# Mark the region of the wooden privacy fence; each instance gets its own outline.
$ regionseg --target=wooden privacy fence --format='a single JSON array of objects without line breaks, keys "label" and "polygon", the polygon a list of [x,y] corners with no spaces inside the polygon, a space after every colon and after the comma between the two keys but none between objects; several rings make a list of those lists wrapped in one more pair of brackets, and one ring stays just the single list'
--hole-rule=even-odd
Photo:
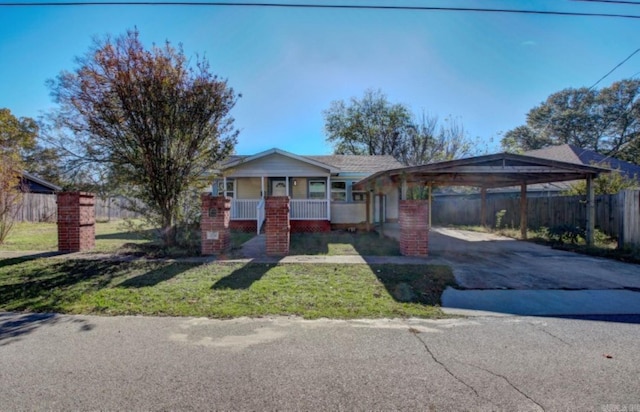
[{"label": "wooden privacy fence", "polygon": [[[57,207],[55,194],[45,194],[25,193],[22,205],[19,209],[17,216],[17,221],[36,222],[57,222]],[[96,198],[95,207],[95,216],[97,220],[105,220],[140,217],[137,213],[131,211],[125,208],[129,201],[125,198],[121,197],[104,198]]]},{"label": "wooden privacy fence", "polygon": [[[604,195],[596,196],[595,227],[608,235],[619,239],[626,243],[640,245],[640,191],[628,190],[615,195]],[[534,229],[564,225],[572,225],[584,228],[586,224],[586,196],[554,196],[552,197],[531,197],[527,198],[528,227]],[[432,217],[432,224],[437,225],[449,224],[464,225],[479,225],[481,221],[481,201],[479,197],[437,196],[433,198]],[[486,223],[492,227],[520,227],[520,197],[489,196],[486,203]]]}]

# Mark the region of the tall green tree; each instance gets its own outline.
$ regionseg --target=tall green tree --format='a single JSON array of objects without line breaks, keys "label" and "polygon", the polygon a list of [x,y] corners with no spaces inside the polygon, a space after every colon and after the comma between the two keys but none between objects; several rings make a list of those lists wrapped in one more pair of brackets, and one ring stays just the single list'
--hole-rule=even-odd
[{"label": "tall green tree", "polygon": [[415,165],[458,158],[473,153],[473,143],[467,136],[462,124],[454,118],[447,118],[442,124],[438,118],[424,113],[417,119],[408,106],[402,104],[389,102],[383,91],[368,89],[361,98],[351,98],[348,103],[341,100],[332,102],[329,109],[324,111],[326,140],[333,145],[335,154],[376,155],[392,155],[400,162],[407,165]]},{"label": "tall green tree", "polygon": [[332,102],[329,109],[324,112],[326,140],[334,145],[334,153],[339,154],[372,155],[393,155],[398,157],[402,149],[404,140],[411,125],[411,114],[409,109],[401,104],[393,104],[388,101],[386,95],[379,90],[369,90],[365,91],[363,97],[359,99],[353,97],[348,104],[341,100]]},{"label": "tall green tree", "polygon": [[552,145],[569,144],[588,149],[610,156],[616,157],[639,164],[638,149],[640,145],[640,80],[628,79],[614,83],[610,86],[598,90],[586,88],[568,88],[550,95],[545,101],[528,112],[526,125],[518,127],[506,133],[501,142],[504,150],[514,152],[536,149]]},{"label": "tall green tree", "polygon": [[0,245],[4,242],[12,228],[22,200],[22,194],[18,187],[24,166],[22,159],[24,153],[35,146],[38,129],[36,122],[30,118],[16,118],[9,109],[3,108],[0,112]]},{"label": "tall green tree", "polygon": [[10,110],[3,107],[0,111],[0,154],[4,156],[11,156],[22,157],[25,152],[35,147],[38,134],[38,126],[35,120],[27,117],[18,118],[13,115]]},{"label": "tall green tree", "polygon": [[230,112],[239,97],[226,82],[210,72],[208,60],[196,57],[191,65],[181,47],[175,48],[168,42],[162,46],[143,47],[137,29],[115,38],[108,37],[95,41],[87,54],[77,59],[77,68],[72,72],[63,72],[49,84],[54,98],[59,105],[55,120],[56,130],[64,132],[54,137],[58,144],[79,167],[102,168],[104,175],[113,175],[145,204],[149,218],[161,226],[165,245],[174,245],[176,241],[176,228],[184,219],[182,205],[211,167],[231,153],[236,142],[237,135]]}]

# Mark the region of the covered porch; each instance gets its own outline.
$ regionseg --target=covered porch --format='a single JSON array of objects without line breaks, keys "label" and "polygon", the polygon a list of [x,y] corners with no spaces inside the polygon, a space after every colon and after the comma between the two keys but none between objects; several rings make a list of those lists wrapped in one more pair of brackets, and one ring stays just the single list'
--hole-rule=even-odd
[{"label": "covered porch", "polygon": [[264,175],[259,177],[251,176],[240,176],[236,175],[232,177],[224,177],[214,183],[213,195],[221,195],[231,198],[230,218],[232,227],[240,230],[261,232],[265,219],[265,199],[269,197],[289,197],[289,212],[292,228],[301,227],[314,231],[330,227],[331,211],[330,193],[331,176],[274,176]]}]

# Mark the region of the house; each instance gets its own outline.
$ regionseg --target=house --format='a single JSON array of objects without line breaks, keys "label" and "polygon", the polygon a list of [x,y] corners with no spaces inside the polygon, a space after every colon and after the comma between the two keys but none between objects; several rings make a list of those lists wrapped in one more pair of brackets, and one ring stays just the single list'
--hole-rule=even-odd
[{"label": "house", "polygon": [[[588,166],[595,166],[613,170],[621,173],[624,177],[637,180],[640,187],[640,166],[638,165],[603,155],[592,150],[580,148],[576,146],[568,144],[550,146],[542,149],[527,151],[522,155],[549,160]],[[578,181],[566,181],[530,185],[526,188],[530,197],[542,197],[557,196],[561,195],[572,187]],[[491,189],[489,192],[492,197],[517,197],[520,189],[517,187],[505,188]]]},{"label": "house", "polygon": [[369,222],[376,223],[382,216],[383,221],[398,221],[398,190],[393,188],[381,189],[380,193],[376,193],[375,201],[367,202],[369,192],[353,190],[353,184],[364,178],[380,171],[402,167],[392,156],[327,155],[302,156],[275,148],[254,155],[242,156],[232,156],[216,170],[212,190],[213,195],[223,195],[231,198],[230,227],[237,230],[258,231],[264,219],[264,196],[290,196],[291,232],[324,231],[339,228],[362,227]]},{"label": "house", "polygon": [[23,171],[21,177],[19,177],[20,182],[19,187],[23,192],[43,194],[53,194],[62,190],[62,188],[47,181],[25,171]]},{"label": "house", "polygon": [[584,149],[568,144],[551,146],[541,149],[529,151],[524,153],[525,155],[540,158],[578,164],[598,166],[618,171],[624,176],[631,179],[635,179],[640,181],[640,166],[635,164],[620,160],[613,157],[609,157],[588,149]]}]

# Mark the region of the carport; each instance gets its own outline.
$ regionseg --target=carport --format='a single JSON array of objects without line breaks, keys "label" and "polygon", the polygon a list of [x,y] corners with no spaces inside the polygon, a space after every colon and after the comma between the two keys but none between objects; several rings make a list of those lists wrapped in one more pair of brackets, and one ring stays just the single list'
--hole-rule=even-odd
[{"label": "carport", "polygon": [[401,188],[400,200],[407,200],[408,187],[429,187],[428,227],[431,226],[431,196],[433,187],[452,186],[463,186],[480,188],[482,225],[485,225],[486,197],[487,189],[506,187],[520,187],[520,228],[522,237],[526,239],[527,229],[527,186],[533,184],[580,180],[586,180],[587,186],[587,215],[586,230],[587,244],[593,244],[595,217],[595,200],[593,180],[601,173],[609,173],[608,169],[580,164],[564,162],[508,153],[501,153],[383,171],[368,177],[355,184],[353,189],[366,191],[370,194],[367,198],[367,210],[369,210],[372,195],[382,195],[382,189],[390,185]]}]

